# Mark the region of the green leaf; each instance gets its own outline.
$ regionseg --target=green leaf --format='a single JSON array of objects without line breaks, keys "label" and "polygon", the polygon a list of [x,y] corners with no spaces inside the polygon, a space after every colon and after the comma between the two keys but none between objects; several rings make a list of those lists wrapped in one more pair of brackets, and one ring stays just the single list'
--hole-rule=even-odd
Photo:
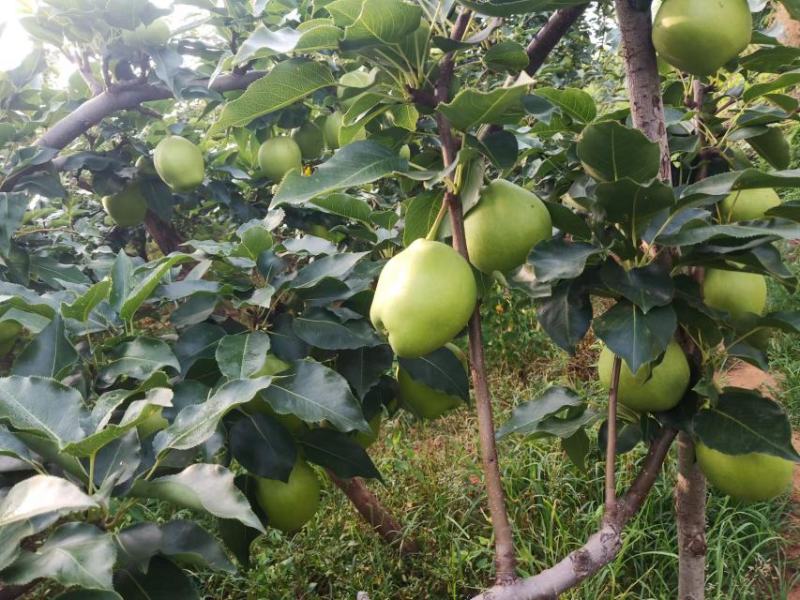
[{"label": "green leaf", "polygon": [[6,568],[20,553],[19,543],[24,538],[42,531],[53,524],[63,515],[98,507],[97,503],[74,484],[62,478],[48,475],[35,475],[15,484],[0,502],[0,568]]},{"label": "green leaf", "polygon": [[433,225],[437,215],[441,207],[443,194],[442,190],[427,190],[412,198],[408,203],[405,215],[405,225],[403,231],[403,244],[407,247],[417,239],[426,237],[428,232]]},{"label": "green leaf", "polygon": [[72,455],[82,457],[91,455],[115,440],[123,436],[128,432],[154,415],[161,412],[162,408],[171,406],[171,401],[173,394],[169,388],[155,388],[148,391],[144,399],[134,401],[130,403],[119,422],[112,424],[104,424],[87,437],[79,441],[69,443],[64,447],[63,451]]},{"label": "green leaf", "polygon": [[577,145],[577,154],[587,173],[599,181],[615,181],[626,178],[642,183],[650,181],[658,175],[660,164],[660,151],[657,143],[650,141],[640,130],[628,128],[614,121],[605,121],[587,126],[583,131]]},{"label": "green leaf", "polygon": [[502,72],[507,71],[515,74],[525,69],[528,65],[530,60],[524,47],[516,41],[506,40],[497,43],[490,47],[483,55],[483,61],[490,70]]},{"label": "green leaf", "polygon": [[370,140],[353,142],[339,150],[310,176],[303,176],[297,172],[289,172],[282,182],[273,200],[273,206],[277,207],[284,204],[300,205],[312,199],[335,191],[367,184],[395,172],[404,172],[408,170],[408,161],[385,146]]},{"label": "green leaf", "polygon": [[191,567],[203,567],[230,573],[235,573],[236,569],[227,557],[216,539],[196,523],[188,520],[174,520],[161,525],[162,539],[159,550],[161,554],[181,564]]},{"label": "green leaf", "polygon": [[0,192],[0,253],[4,256],[8,256],[11,249],[11,239],[21,224],[28,202],[27,194],[18,192],[6,193],[8,192]]},{"label": "green leaf", "polygon": [[218,326],[208,323],[200,323],[184,330],[174,348],[174,352],[181,365],[181,373],[185,375],[198,360],[207,359],[214,360],[216,348],[221,338],[225,336],[225,330]]},{"label": "green leaf", "polygon": [[694,204],[710,196],[724,196],[736,190],[763,188],[800,187],[800,169],[767,172],[763,172],[756,169],[744,169],[746,170],[728,172],[709,177],[697,183],[688,186],[681,191],[679,203],[681,206]]},{"label": "green leaf", "polygon": [[785,411],[781,405],[750,390],[734,388],[727,388],[720,396],[716,404],[698,411],[693,420],[694,432],[704,444],[713,449],[731,455],[754,453],[764,453],[780,457],[791,461],[800,462],[800,454],[793,448],[791,425]]},{"label": "green leaf", "polygon": [[488,92],[483,92],[472,89],[466,89],[459,92],[451,102],[439,105],[440,112],[446,116],[454,128],[464,131],[481,124],[494,124],[517,123],[524,113],[522,99],[532,82],[530,77],[523,72],[516,81],[509,87],[501,87]]},{"label": "green leaf", "polygon": [[615,355],[619,356],[625,361],[632,373],[636,373],[640,367],[655,360],[665,351],[677,327],[677,318],[672,306],[656,307],[645,314],[635,304],[622,300],[594,321],[594,332],[609,348]]},{"label": "green leaf", "polygon": [[597,185],[596,192],[598,206],[604,209],[608,220],[613,222],[626,224],[626,228],[633,228],[633,234],[640,238],[655,214],[664,209],[673,207],[675,200],[672,188],[661,181],[654,181],[648,184],[639,184],[628,177],[611,182],[604,182]]},{"label": "green leaf", "polygon": [[263,57],[278,54],[286,54],[294,49],[301,37],[300,32],[290,28],[284,27],[275,31],[268,29],[263,25],[259,25],[240,46],[233,60],[234,64],[240,65],[256,57]]},{"label": "green leaf", "polygon": [[584,406],[585,402],[578,394],[569,388],[554,386],[547,389],[539,398],[524,403],[514,408],[510,419],[498,429],[496,435],[498,439],[510,434],[530,434],[538,432],[541,422],[550,417],[557,414],[567,408]]},{"label": "green leaf", "polygon": [[180,363],[168,344],[158,339],[142,337],[137,337],[132,341],[119,344],[109,354],[109,362],[100,372],[99,377],[105,384],[111,384],[123,375],[127,377],[139,380],[145,380],[156,372],[166,368],[171,368],[180,373]]},{"label": "green leaf", "polygon": [[466,402],[469,398],[469,379],[463,364],[453,351],[446,347],[442,347],[427,355],[414,359],[398,358],[400,367],[410,374],[412,379],[433,389],[461,399]]},{"label": "green leaf", "polygon": [[366,224],[370,224],[371,207],[363,200],[344,193],[334,193],[325,197],[312,199],[308,208],[317,208],[324,212],[340,216],[349,219],[359,221]]},{"label": "green leaf", "polygon": [[585,429],[580,427],[572,436],[561,438],[561,447],[576,467],[583,472],[587,472],[586,462],[586,458],[589,454],[591,447],[591,443]]},{"label": "green leaf", "polygon": [[269,376],[252,379],[237,379],[226,382],[211,395],[204,403],[187,406],[180,411],[171,425],[157,434],[153,443],[154,450],[159,454],[168,449],[188,450],[201,444],[213,435],[221,418],[229,411],[235,407],[248,402],[260,391],[269,387],[272,380]]},{"label": "green leaf", "polygon": [[376,346],[383,343],[369,323],[364,319],[341,321],[330,313],[322,309],[312,309],[296,317],[291,325],[297,337],[314,347],[329,350],[357,349],[366,346]]},{"label": "green leaf", "polygon": [[24,585],[36,579],[44,578],[53,580],[65,586],[78,586],[91,589],[112,590],[112,571],[116,554],[110,535],[87,523],[67,523],[55,529],[46,541],[34,552],[24,551],[11,566],[3,571],[2,576],[4,583],[15,585]]},{"label": "green leaf", "polygon": [[240,97],[226,104],[219,118],[208,131],[208,136],[213,136],[231,127],[243,127],[255,119],[294,104],[319,89],[335,85],[335,79],[327,65],[304,59],[291,59],[279,63],[265,76],[252,83]]},{"label": "green leaf", "polygon": [[41,331],[16,358],[12,371],[13,375],[50,377],[54,379],[61,379],[78,360],[78,354],[66,336],[64,321],[56,314],[50,324]]},{"label": "green leaf", "polygon": [[366,395],[379,381],[382,375],[388,371],[392,365],[394,354],[388,345],[383,344],[375,347],[363,347],[358,349],[339,352],[336,364],[337,371],[343,375],[359,398],[363,399]]},{"label": "green leaf", "polygon": [[647,313],[653,308],[669,304],[673,299],[675,292],[674,283],[668,271],[661,265],[655,262],[645,267],[626,270],[611,259],[603,264],[600,272],[601,280],[611,290],[621,295],[641,309],[643,313]]},{"label": "green leaf", "polygon": [[311,19],[298,25],[298,30],[302,34],[294,49],[295,53],[337,49],[344,34],[343,30],[335,26],[332,19]]},{"label": "green leaf", "polygon": [[345,478],[360,477],[382,479],[379,472],[363,447],[349,435],[335,430],[318,428],[307,432],[300,441],[303,447],[305,456],[311,461],[332,471],[339,477]]},{"label": "green leaf", "polygon": [[109,301],[112,307],[119,313],[125,300],[128,297],[132,283],[133,265],[131,260],[123,250],[120,250],[112,266],[111,273],[111,288],[109,294]]},{"label": "green leaf", "polygon": [[743,239],[757,238],[762,237],[773,240],[781,239],[794,240],[800,238],[800,224],[782,219],[772,219],[761,221],[754,221],[736,224],[714,224],[699,226],[691,223],[677,233],[670,235],[662,235],[657,238],[660,244],[670,246],[688,246],[708,242],[714,240],[726,240],[726,238]]},{"label": "green leaf", "polygon": [[537,313],[538,320],[542,327],[556,344],[569,353],[573,353],[576,345],[584,338],[591,324],[593,313],[589,292],[591,281],[580,278],[563,280],[553,287],[550,296],[540,303]]},{"label": "green leaf", "polygon": [[546,283],[563,279],[572,279],[580,275],[585,269],[587,260],[591,257],[602,253],[602,249],[591,244],[580,242],[570,242],[562,238],[552,238],[536,245],[531,252],[528,260],[532,263],[537,282]]},{"label": "green leaf", "polygon": [[235,519],[252,528],[264,532],[263,527],[244,496],[235,486],[233,473],[221,465],[201,464],[192,464],[178,474],[159,477],[149,481],[139,480],[133,486],[131,494],[136,497],[161,499],[182,507],[205,512],[221,518]]},{"label": "green leaf", "polygon": [[335,278],[344,279],[349,272],[368,254],[367,252],[351,253],[342,252],[319,258],[298,271],[296,277],[287,284],[291,289],[302,290],[313,288],[326,278]]},{"label": "green leaf", "polygon": [[309,423],[328,421],[335,427],[342,431],[360,430],[366,433],[371,431],[363,416],[359,402],[353,395],[346,380],[339,374],[319,363],[309,360],[296,360],[294,364],[294,373],[284,377],[276,377],[270,386],[261,395],[278,414],[292,414]]},{"label": "green leaf", "polygon": [[87,321],[92,310],[102,301],[108,298],[111,287],[111,280],[105,279],[88,288],[83,294],[70,304],[63,304],[61,308],[61,312],[64,317],[74,319],[81,322]]},{"label": "green leaf", "polygon": [[88,416],[83,404],[83,398],[78,390],[63,385],[54,380],[38,377],[14,376],[0,378],[0,420],[6,421],[15,429],[38,434],[51,440],[62,447],[71,442],[83,439],[85,434],[81,424]]},{"label": "green leaf", "polygon": [[187,573],[165,558],[156,556],[150,563],[145,573],[137,569],[121,570],[115,573],[115,587],[126,600],[200,600],[200,596]]},{"label": "green leaf", "polygon": [[363,0],[360,13],[356,19],[345,28],[345,35],[341,45],[345,49],[351,49],[371,45],[382,45],[395,44],[402,41],[419,27],[423,12],[421,6],[400,0]]},{"label": "green leaf", "polygon": [[297,458],[297,452],[292,435],[274,417],[255,412],[243,414],[230,429],[229,441],[231,454],[249,473],[261,477],[287,482]]},{"label": "green leaf", "polygon": [[[138,309],[150,296],[156,288],[163,277],[177,264],[188,261],[193,259],[190,255],[182,254],[172,254],[161,261],[128,292],[124,299],[119,310],[120,317],[124,320],[130,320]],[[146,265],[150,270],[150,264]]]},{"label": "green leaf", "polygon": [[547,12],[561,8],[583,4],[586,0],[458,0],[460,4],[475,11],[480,14],[497,17],[506,17],[517,14],[524,14],[536,12]]},{"label": "green leaf", "polygon": [[569,117],[574,121],[582,124],[586,124],[594,120],[597,115],[597,111],[595,103],[591,95],[582,90],[574,88],[568,88],[560,89],[549,87],[535,88],[534,95],[544,98],[553,105],[557,107],[563,114]]},{"label": "green leaf", "polygon": [[252,332],[226,336],[221,339],[216,349],[216,359],[222,374],[230,379],[245,379],[251,377],[263,367],[266,356],[270,348],[270,337],[264,332]]},{"label": "green leaf", "polygon": [[800,70],[794,70],[782,74],[770,81],[762,83],[756,83],[752,85],[743,93],[742,98],[745,102],[750,102],[764,95],[784,88],[796,86],[800,81]]}]

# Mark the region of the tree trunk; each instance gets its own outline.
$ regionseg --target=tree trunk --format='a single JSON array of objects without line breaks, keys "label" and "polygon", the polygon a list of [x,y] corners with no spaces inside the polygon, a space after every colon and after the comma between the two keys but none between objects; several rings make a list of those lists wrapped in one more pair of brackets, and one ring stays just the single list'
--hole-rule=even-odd
[{"label": "tree trunk", "polygon": [[705,585],[705,558],[706,554],[705,519],[706,485],[705,477],[696,464],[694,444],[690,435],[681,432],[678,437],[678,474],[675,499],[678,530],[679,560],[679,600],[703,600]]}]

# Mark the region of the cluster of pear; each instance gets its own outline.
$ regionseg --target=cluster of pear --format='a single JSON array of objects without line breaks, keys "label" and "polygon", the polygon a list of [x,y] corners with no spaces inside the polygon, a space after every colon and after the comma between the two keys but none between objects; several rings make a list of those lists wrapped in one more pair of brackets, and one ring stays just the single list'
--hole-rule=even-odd
[{"label": "cluster of pear", "polygon": [[[469,262],[450,246],[430,239],[417,239],[386,263],[379,277],[370,311],[370,318],[376,328],[387,336],[390,345],[399,357],[416,359],[445,346],[457,356],[466,370],[468,361],[459,348],[449,342],[464,329],[475,309],[478,293],[474,274],[470,263],[482,273],[507,272],[523,264],[534,245],[551,236],[552,223],[545,205],[535,194],[505,180],[495,180],[482,190],[478,204],[467,214],[464,223]],[[461,399],[417,381],[404,368],[398,368],[399,399],[402,405],[421,418],[432,419],[461,404]]]},{"label": "cluster of pear", "polygon": [[[202,184],[205,176],[205,166],[202,152],[194,143],[183,137],[173,135],[163,138],[155,148],[152,163],[145,157],[140,157],[136,163],[137,171],[146,175],[157,174],[165,184],[178,193],[190,192]],[[147,210],[147,201],[142,191],[141,182],[134,180],[120,193],[102,198],[102,203],[106,212],[116,224],[122,227],[133,227],[143,223]]]},{"label": "cluster of pear", "polygon": [[[696,446],[697,460],[702,471],[714,486],[732,497],[745,502],[768,500],[786,491],[792,480],[793,462],[782,458],[762,453],[726,454],[698,442]],[[674,408],[684,396],[690,383],[690,369],[686,356],[678,343],[672,340],[658,364],[644,365],[634,374],[623,361],[621,366],[618,385],[618,401],[636,412],[658,412]],[[702,289],[704,300],[708,306],[728,313],[736,323],[752,315],[763,316],[767,302],[767,285],[763,276],[737,270],[706,269]],[[757,189],[733,192],[720,203],[719,210],[725,221],[736,221],[763,218],[768,210],[780,204],[780,199],[772,189]],[[598,374],[601,385],[608,391],[611,385],[614,354],[605,346],[601,352],[598,364]]]},{"label": "cluster of pear", "polygon": [[316,160],[326,148],[333,150],[340,148],[340,134],[343,116],[338,110],[318,119],[306,121],[301,127],[297,128],[291,136],[283,135],[272,137],[263,142],[259,149],[258,156],[258,162],[261,173],[277,183],[281,182],[289,171],[302,171],[302,160]]}]

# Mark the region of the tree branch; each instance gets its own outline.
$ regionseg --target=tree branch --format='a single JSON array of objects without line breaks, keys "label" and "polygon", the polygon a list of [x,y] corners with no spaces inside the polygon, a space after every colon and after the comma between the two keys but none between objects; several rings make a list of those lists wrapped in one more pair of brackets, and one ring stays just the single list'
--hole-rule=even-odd
[{"label": "tree branch", "polygon": [[667,138],[661,89],[656,56],[651,37],[652,28],[650,10],[640,11],[633,8],[630,0],[615,0],[616,9],[622,42],[622,48],[632,120],[635,127],[640,130],[650,139],[658,143],[661,151],[660,177],[667,182],[671,181],[671,169],[670,156]]},{"label": "tree branch", "polygon": [[619,381],[621,366],[621,360],[619,356],[615,356],[613,362],[611,384],[609,391],[605,472],[605,515],[607,519],[613,519],[616,509],[616,471],[617,425],[617,405]]},{"label": "tree branch", "polygon": [[165,256],[173,252],[177,251],[184,240],[172,224],[161,220],[156,214],[148,210],[145,216],[144,224],[147,231],[150,236],[156,243],[161,251]]},{"label": "tree branch", "polygon": [[[495,539],[495,580],[498,585],[506,585],[516,580],[516,561],[513,544],[513,535],[506,508],[505,499],[498,463],[491,400],[486,373],[479,306],[476,306],[468,325],[471,376],[475,392],[482,463],[489,507]],[[453,235],[453,246],[468,260],[461,203],[459,196],[448,188],[443,200],[449,211]],[[456,158],[457,145],[448,120],[441,112],[436,114],[442,148],[444,167],[450,166]],[[449,89],[453,74],[454,58],[451,52],[442,59],[439,78],[436,87],[436,99],[439,103],[448,101]],[[461,10],[452,29],[451,39],[460,41],[472,16],[470,10]]]},{"label": "tree branch", "polygon": [[526,49],[529,59],[529,63],[525,70],[531,76],[536,73],[543,64],[553,49],[587,8],[588,4],[563,8],[554,12],[545,24],[532,39]]},{"label": "tree branch", "polygon": [[656,480],[677,432],[671,429],[664,429],[651,445],[639,473],[625,495],[618,501],[616,513],[612,519],[606,519],[599,531],[592,535],[580,549],[574,551],[557,564],[536,575],[505,586],[498,585],[473,598],[473,600],[554,600],[561,594],[574,587],[612,561],[618,554],[622,546],[622,533],[629,520],[638,512]]},{"label": "tree branch", "polygon": [[333,483],[344,493],[361,515],[386,542],[399,546],[400,553],[405,555],[419,553],[419,546],[415,540],[404,535],[402,527],[366,486],[361,478],[341,479],[331,471],[327,470],[328,475]]}]

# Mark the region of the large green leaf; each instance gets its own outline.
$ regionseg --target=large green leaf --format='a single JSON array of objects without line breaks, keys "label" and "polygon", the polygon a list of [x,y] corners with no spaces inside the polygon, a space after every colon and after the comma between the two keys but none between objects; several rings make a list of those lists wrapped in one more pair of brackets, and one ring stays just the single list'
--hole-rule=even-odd
[{"label": "large green leaf", "polygon": [[537,12],[547,12],[561,8],[583,4],[585,4],[585,0],[458,0],[459,3],[481,14],[498,17],[506,17],[517,14],[523,14]]},{"label": "large green leaf", "polygon": [[542,327],[556,344],[569,353],[573,353],[577,344],[582,340],[588,331],[591,324],[593,313],[589,290],[591,286],[590,278],[577,277],[579,278],[562,280],[554,286],[550,295],[540,303],[537,313],[538,320]]},{"label": "large green leaf", "polygon": [[369,183],[395,172],[404,172],[408,170],[408,161],[402,158],[389,148],[371,140],[364,140],[351,143],[337,151],[334,156],[321,165],[312,175],[306,177],[296,172],[289,172],[282,182],[273,200],[273,206],[277,207],[283,204],[298,205],[317,197],[336,191]]},{"label": "large green leaf", "polygon": [[335,80],[328,65],[304,59],[291,59],[279,63],[265,76],[252,83],[239,98],[228,103],[224,108],[219,118],[209,130],[208,135],[212,136],[232,127],[243,127],[256,118],[284,108],[299,101],[319,89],[335,85]]},{"label": "large green leaf", "polygon": [[430,388],[461,399],[466,402],[469,397],[469,379],[465,368],[460,359],[453,351],[446,347],[442,347],[424,356],[412,359],[404,358],[399,358],[399,364],[410,376],[414,380]]},{"label": "large green leaf", "polygon": [[63,385],[54,380],[38,377],[11,376],[0,379],[0,420],[6,421],[15,429],[34,433],[45,437],[63,447],[69,442],[78,441],[85,437],[82,423],[88,416],[83,404],[83,398],[78,390]]},{"label": "large green leaf", "polygon": [[402,0],[363,0],[360,12],[355,20],[345,28],[345,34],[342,44],[343,48],[351,49],[367,45],[379,45],[395,44],[401,42],[419,27],[423,12],[421,6]]},{"label": "large green leaf", "polygon": [[331,470],[338,476],[344,478],[361,477],[382,479],[380,474],[364,448],[352,437],[344,433],[329,429],[317,428],[309,431],[300,440],[306,457],[313,462]]},{"label": "large green leaf", "polygon": [[609,260],[605,262],[600,272],[601,279],[607,287],[630,301],[646,313],[653,308],[667,305],[672,301],[675,290],[673,281],[668,271],[661,264],[653,263],[644,267],[639,267],[626,270],[614,261]]},{"label": "large green leaf", "polygon": [[123,375],[127,377],[139,380],[145,380],[155,373],[166,368],[170,368],[180,372],[180,363],[170,347],[164,341],[152,338],[138,337],[132,341],[123,343],[114,348],[109,354],[109,363],[101,370],[100,379],[107,384],[111,384]]},{"label": "large green leaf", "polygon": [[388,345],[383,344],[375,347],[365,347],[353,350],[347,350],[339,352],[336,364],[336,370],[345,377],[354,391],[362,400],[366,395],[379,381],[382,375],[390,369],[393,361],[394,354]]},{"label": "large green leaf", "polygon": [[270,347],[270,337],[264,332],[252,332],[233,335],[229,335],[222,338],[217,346],[215,356],[221,372],[230,379],[245,379],[250,377],[260,370],[263,366]]},{"label": "large green leaf", "polygon": [[[148,271],[127,294],[124,299],[119,310],[120,317],[125,320],[131,319],[140,306],[147,300],[171,268],[180,263],[192,260],[191,256],[184,254],[172,254],[161,261],[153,268],[147,265]],[[139,273],[138,269],[135,275]]]},{"label": "large green leaf", "polygon": [[16,484],[0,502],[0,570],[9,565],[20,553],[19,542],[24,538],[42,531],[53,524],[63,515],[98,507],[97,503],[74,484],[62,478],[48,475],[35,475]]},{"label": "large green leaf", "polygon": [[541,283],[546,283],[563,279],[571,279],[577,277],[584,271],[588,259],[601,253],[602,249],[594,245],[582,242],[571,242],[561,238],[553,238],[535,245],[529,256],[529,260],[533,265],[537,281]]},{"label": "large green leaf", "polygon": [[580,123],[588,123],[594,120],[597,115],[597,111],[595,103],[591,95],[582,90],[574,88],[568,88],[560,89],[549,87],[535,88],[534,95],[544,98],[559,109],[563,114]]},{"label": "large green leaf", "polygon": [[235,486],[233,473],[221,465],[201,464],[193,464],[177,474],[163,476],[150,481],[140,480],[134,484],[131,493],[135,497],[161,499],[183,507],[205,512],[221,518],[237,520],[250,527],[263,532],[263,527],[244,496]]},{"label": "large green leaf", "polygon": [[23,585],[40,578],[51,579],[65,586],[78,586],[91,589],[112,590],[112,569],[115,561],[116,551],[110,535],[87,523],[68,523],[58,527],[42,545],[34,552],[24,551],[12,565],[2,572],[2,580],[7,584]]},{"label": "large green leaf", "polygon": [[234,407],[249,402],[260,391],[270,386],[272,379],[267,376],[253,379],[237,379],[225,383],[203,403],[186,406],[178,414],[171,425],[157,434],[153,443],[154,450],[159,454],[168,449],[186,450],[200,445],[214,433],[221,418]]},{"label": "large green leaf", "polygon": [[514,408],[511,416],[497,431],[496,437],[501,438],[510,434],[525,434],[536,433],[542,421],[568,408],[583,406],[585,402],[578,394],[569,388],[555,386],[549,388],[538,398],[523,403]]},{"label": "large green leaf", "polygon": [[62,305],[61,310],[62,314],[65,318],[69,318],[84,322],[88,319],[91,312],[100,302],[108,297],[111,286],[111,279],[104,279],[90,287],[72,303]]},{"label": "large green leaf", "polygon": [[704,444],[714,449],[727,454],[765,453],[800,463],[800,454],[793,448],[791,425],[785,411],[782,406],[754,391],[729,387],[720,396],[716,404],[703,409],[696,414],[693,421],[694,432]]},{"label": "large green leaf", "polygon": [[28,203],[28,198],[25,193],[15,192],[11,193],[5,192],[0,192],[0,254],[7,257],[11,248],[11,239],[14,234],[21,223]]},{"label": "large green leaf", "polygon": [[302,340],[314,347],[329,350],[344,350],[361,348],[365,346],[376,346],[384,343],[365,319],[350,319],[343,322],[329,312],[322,309],[311,309],[293,320],[292,327],[295,334]]},{"label": "large green leaf", "polygon": [[243,414],[230,429],[229,443],[232,456],[250,473],[257,476],[287,482],[296,461],[297,451],[292,435],[274,417],[256,412]]},{"label": "large green leaf", "polygon": [[665,351],[677,327],[677,317],[671,305],[653,308],[645,314],[635,305],[623,299],[594,321],[594,329],[596,334],[609,348],[613,353],[624,360],[631,372],[636,373],[640,367],[653,361]]},{"label": "large green leaf", "polygon": [[78,353],[72,345],[66,335],[64,322],[59,315],[56,315],[47,327],[40,332],[16,358],[12,371],[13,375],[49,377],[55,379],[61,379],[78,360]]},{"label": "large green leaf", "polygon": [[523,73],[511,86],[497,88],[488,92],[484,92],[473,89],[464,89],[457,94],[451,102],[439,105],[440,112],[446,116],[454,128],[464,131],[481,124],[494,124],[517,123],[524,113],[522,99],[532,82],[530,77]]},{"label": "large green leaf", "polygon": [[173,394],[169,388],[155,388],[148,391],[144,399],[132,401],[126,409],[122,417],[118,423],[108,424],[97,430],[83,440],[67,444],[63,451],[76,456],[88,456],[117,439],[123,436],[129,431],[153,416],[161,412],[162,408],[171,406],[171,401]]},{"label": "large green leaf", "polygon": [[650,141],[640,130],[628,128],[614,121],[605,121],[587,126],[583,131],[577,145],[577,154],[587,173],[599,181],[616,181],[627,177],[636,182],[647,182],[655,178],[659,171],[660,163],[660,151],[657,143]]},{"label": "large green leaf", "polygon": [[261,395],[278,414],[293,414],[310,423],[328,421],[335,427],[343,431],[357,430],[365,432],[371,431],[369,425],[365,420],[359,403],[350,390],[348,383],[341,375],[319,363],[309,360],[296,360],[294,364],[294,373],[288,376],[275,378],[270,386]]}]

